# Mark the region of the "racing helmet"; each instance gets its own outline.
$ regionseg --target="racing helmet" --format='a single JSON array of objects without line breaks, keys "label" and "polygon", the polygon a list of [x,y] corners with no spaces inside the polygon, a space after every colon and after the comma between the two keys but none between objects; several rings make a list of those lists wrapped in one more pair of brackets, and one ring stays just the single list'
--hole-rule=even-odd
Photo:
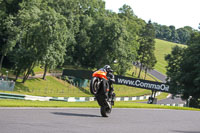
[{"label": "racing helmet", "polygon": [[106,65],[102,68],[105,70],[107,71],[105,72],[113,72],[113,71],[110,66],[111,65]]}]

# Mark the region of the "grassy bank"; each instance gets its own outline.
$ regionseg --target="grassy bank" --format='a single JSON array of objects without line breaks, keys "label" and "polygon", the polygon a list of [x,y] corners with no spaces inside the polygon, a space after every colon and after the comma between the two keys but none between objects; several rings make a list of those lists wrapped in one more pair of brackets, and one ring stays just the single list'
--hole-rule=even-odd
[{"label": "grassy bank", "polygon": [[62,97],[71,97],[69,96],[78,97],[82,96],[87,97],[92,95],[89,92],[89,88],[80,88],[72,85],[67,82],[64,81],[55,77],[51,76],[47,76],[46,79],[47,80],[44,80],[40,78],[36,78],[27,80],[24,84],[20,82],[17,82],[15,86],[14,92],[16,93],[32,95],[41,96]]},{"label": "grassy bank", "polygon": [[[94,95],[91,95],[89,90],[89,86],[83,88],[75,86],[55,77],[51,76],[47,76],[46,79],[47,80],[44,80],[40,78],[31,79],[27,80],[24,84],[22,83],[18,80],[18,83],[17,81],[13,92],[0,91],[1,92],[12,93],[19,94],[23,94],[39,96],[43,96],[60,97],[90,97]],[[147,95],[151,94],[151,91],[149,90],[137,88],[132,87],[124,85],[117,85],[115,84],[114,86],[115,92],[118,97],[129,96],[127,97],[136,96]]]},{"label": "grassy bank", "polygon": [[[35,101],[15,100],[4,100],[0,99],[0,107],[62,107],[66,108],[71,107],[91,108],[99,108],[99,104],[98,106],[97,102],[67,102],[51,101],[47,102]],[[184,107],[180,107],[164,106],[158,105],[146,104],[131,102],[115,102],[115,104],[114,108],[143,108],[160,109],[168,109],[185,110],[193,110],[200,111],[200,109],[190,108]]]},{"label": "grassy bank", "polygon": [[167,66],[167,62],[165,61],[165,57],[166,55],[171,53],[172,48],[177,45],[182,47],[186,47],[186,45],[179,44],[166,41],[158,39],[155,39],[156,43],[155,44],[155,54],[157,61],[156,66],[155,64],[155,69],[163,74],[166,74],[166,69],[165,67]]}]

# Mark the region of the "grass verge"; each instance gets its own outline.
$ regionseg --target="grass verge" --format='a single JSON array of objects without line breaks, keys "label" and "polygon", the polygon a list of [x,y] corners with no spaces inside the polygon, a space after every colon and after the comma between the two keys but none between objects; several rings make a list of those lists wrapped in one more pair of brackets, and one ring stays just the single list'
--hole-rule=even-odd
[{"label": "grass verge", "polygon": [[157,61],[156,66],[155,64],[155,69],[163,74],[166,74],[166,70],[167,62],[165,61],[165,57],[166,55],[171,53],[172,48],[177,45],[181,47],[186,47],[186,45],[179,44],[175,43],[162,40],[158,39],[155,39],[156,43],[155,44],[155,54]]},{"label": "grass verge", "polygon": [[[69,102],[51,101],[44,101],[46,102],[39,101],[35,101],[17,100],[8,100],[0,99],[0,107],[62,107],[66,108],[70,107],[93,108],[99,108],[99,104],[98,106],[97,102]],[[180,107],[164,106],[159,105],[147,104],[131,102],[115,102],[115,104],[114,108],[142,108],[159,109],[167,109],[184,110],[189,110],[200,111],[200,109],[184,107]]]}]

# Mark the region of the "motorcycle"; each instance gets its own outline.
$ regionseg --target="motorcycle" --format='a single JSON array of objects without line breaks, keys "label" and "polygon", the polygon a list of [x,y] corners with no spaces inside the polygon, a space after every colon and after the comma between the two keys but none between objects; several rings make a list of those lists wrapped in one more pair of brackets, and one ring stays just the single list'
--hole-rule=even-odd
[{"label": "motorcycle", "polygon": [[102,116],[104,117],[108,117],[110,114],[112,110],[112,106],[114,105],[114,100],[115,94],[113,93],[109,96],[110,87],[112,87],[112,84],[109,84],[109,81],[107,76],[107,72],[106,72],[99,70],[95,72],[94,72],[92,76],[93,78],[91,79],[90,86],[90,91],[95,97],[95,98],[97,101],[100,107],[100,111]]}]

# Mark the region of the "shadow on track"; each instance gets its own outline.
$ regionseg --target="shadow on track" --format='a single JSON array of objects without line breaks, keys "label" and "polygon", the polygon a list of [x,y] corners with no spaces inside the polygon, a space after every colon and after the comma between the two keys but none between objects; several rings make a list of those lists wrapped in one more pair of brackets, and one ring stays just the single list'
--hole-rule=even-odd
[{"label": "shadow on track", "polygon": [[85,117],[102,117],[97,115],[84,114],[70,113],[56,112],[52,112],[52,114],[59,115],[72,116]]}]

